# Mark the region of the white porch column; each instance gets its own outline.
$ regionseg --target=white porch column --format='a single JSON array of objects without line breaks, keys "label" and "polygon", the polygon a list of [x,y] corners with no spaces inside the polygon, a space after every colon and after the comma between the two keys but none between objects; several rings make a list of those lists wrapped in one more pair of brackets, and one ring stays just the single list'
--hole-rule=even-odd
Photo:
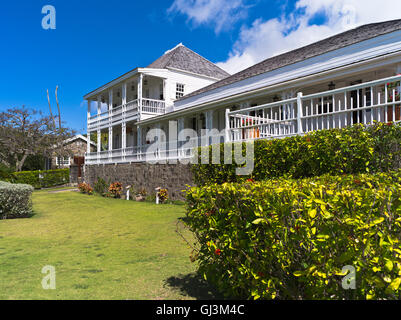
[{"label": "white porch column", "polygon": [[101,131],[99,128],[97,131],[97,152],[100,153],[101,151]]},{"label": "white porch column", "polygon": [[108,146],[108,150],[110,153],[113,149],[113,128],[111,125],[109,128],[109,133]]},{"label": "white porch column", "polygon": [[102,103],[101,100],[101,96],[98,96],[97,101],[97,114],[100,115],[101,113],[101,107]]},{"label": "white porch column", "polygon": [[101,131],[99,128],[97,131],[97,160],[98,164],[100,164],[100,160],[101,146]]},{"label": "white porch column", "polygon": [[88,125],[87,134],[87,154],[89,154],[91,150],[90,147],[90,137],[89,122],[91,115],[91,100],[88,100],[87,118],[87,127]]},{"label": "white porch column", "polygon": [[113,108],[113,91],[111,88],[109,91],[109,100],[108,109],[110,113]]},{"label": "white porch column", "polygon": [[180,158],[183,156],[183,152],[182,147],[185,142],[183,141],[178,141],[178,139],[180,135],[180,132],[182,135],[182,133],[185,128],[185,118],[179,118],[177,122],[177,144],[178,154],[178,158]]},{"label": "white porch column", "polygon": [[303,112],[302,99],[303,93],[301,92],[300,91],[297,95],[297,132],[299,134],[303,133],[302,122]]},{"label": "white porch column", "polygon": [[141,159],[141,155],[142,139],[142,128],[139,126],[137,126],[137,145],[138,159]]},{"label": "white porch column", "polygon": [[122,149],[126,149],[126,144],[127,146],[126,141],[127,141],[126,134],[127,130],[126,132],[126,124],[124,121],[122,124]]},{"label": "white porch column", "polygon": [[138,104],[139,120],[141,116],[142,107],[142,103],[143,89],[143,74],[140,74],[138,78]]},{"label": "white porch column", "polygon": [[127,130],[126,132],[126,122],[123,122],[122,125],[122,147],[121,145],[122,150],[122,154],[123,160],[125,160],[126,150],[125,151],[126,147],[127,143],[126,144],[127,139],[126,134]]},{"label": "white porch column", "polygon": [[166,103],[167,100],[167,79],[163,79],[163,98]]},{"label": "white porch column", "polygon": [[230,142],[231,134],[230,121],[230,117],[229,112],[230,114],[230,110],[228,107],[225,112],[225,143]]},{"label": "white porch column", "polygon": [[122,85],[122,105],[125,105],[127,102],[127,84],[125,81]]}]

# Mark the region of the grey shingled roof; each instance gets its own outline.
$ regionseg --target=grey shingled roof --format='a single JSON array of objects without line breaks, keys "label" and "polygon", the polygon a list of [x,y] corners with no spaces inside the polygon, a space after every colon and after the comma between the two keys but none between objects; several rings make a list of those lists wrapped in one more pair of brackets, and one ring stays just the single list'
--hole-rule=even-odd
[{"label": "grey shingled roof", "polygon": [[259,63],[222,80],[200,89],[181,98],[180,100],[184,100],[188,98],[252,77],[305,60],[335,50],[348,46],[388,33],[396,31],[401,29],[401,19],[365,25],[320,41],[312,44],[265,60]]},{"label": "grey shingled roof", "polygon": [[180,44],[173,49],[168,51],[162,56],[147,67],[148,68],[165,69],[169,67],[191,72],[196,74],[203,75],[215,78],[220,80],[226,78],[231,75],[214,64],[188,48],[181,44]]}]

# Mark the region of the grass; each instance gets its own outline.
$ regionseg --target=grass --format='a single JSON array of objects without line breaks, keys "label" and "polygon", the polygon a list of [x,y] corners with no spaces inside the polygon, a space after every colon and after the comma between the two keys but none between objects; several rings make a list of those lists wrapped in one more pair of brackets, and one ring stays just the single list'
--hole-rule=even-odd
[{"label": "grass", "polygon": [[[180,217],[184,217],[184,207],[179,205],[159,205],[124,201],[84,195],[73,192],[51,193],[47,190],[34,192],[33,199],[35,215],[29,219],[7,220],[0,221],[0,299],[141,299],[145,300],[186,299],[211,299],[217,295],[194,272],[196,266],[190,262],[189,257],[191,250],[175,231]],[[54,266],[56,270],[56,290],[43,290],[41,283],[44,276],[41,272],[43,267],[49,265]],[[185,230],[185,236],[190,238],[190,234]]]}]

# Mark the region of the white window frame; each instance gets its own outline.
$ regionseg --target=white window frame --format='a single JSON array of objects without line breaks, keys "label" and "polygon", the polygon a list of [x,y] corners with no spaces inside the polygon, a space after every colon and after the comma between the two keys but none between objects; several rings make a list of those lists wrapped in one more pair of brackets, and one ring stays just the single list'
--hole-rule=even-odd
[{"label": "white window frame", "polygon": [[180,83],[176,83],[176,99],[178,99],[184,96],[185,92],[185,84]]},{"label": "white window frame", "polygon": [[[57,156],[56,159],[56,165],[59,166],[63,167],[70,166],[71,160],[71,158],[69,157],[61,157]],[[60,159],[62,158],[63,159],[60,164]]]}]

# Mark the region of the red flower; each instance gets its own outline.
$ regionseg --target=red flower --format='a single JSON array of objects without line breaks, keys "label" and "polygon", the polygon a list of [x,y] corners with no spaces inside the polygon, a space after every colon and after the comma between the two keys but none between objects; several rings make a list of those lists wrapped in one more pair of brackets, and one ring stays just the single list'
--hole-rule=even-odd
[{"label": "red flower", "polygon": [[361,181],[357,179],[353,181],[355,182],[353,183],[357,184],[361,184]]},{"label": "red flower", "polygon": [[390,126],[394,125],[393,124],[392,122],[389,122],[385,125]]},{"label": "red flower", "polygon": [[221,250],[219,249],[218,248],[215,252],[216,255],[220,256],[221,254]]},{"label": "red flower", "polygon": [[258,272],[258,275],[261,277],[265,277],[265,274],[262,272]]},{"label": "red flower", "polygon": [[252,179],[247,179],[247,182],[251,183],[255,183],[256,182]]}]

